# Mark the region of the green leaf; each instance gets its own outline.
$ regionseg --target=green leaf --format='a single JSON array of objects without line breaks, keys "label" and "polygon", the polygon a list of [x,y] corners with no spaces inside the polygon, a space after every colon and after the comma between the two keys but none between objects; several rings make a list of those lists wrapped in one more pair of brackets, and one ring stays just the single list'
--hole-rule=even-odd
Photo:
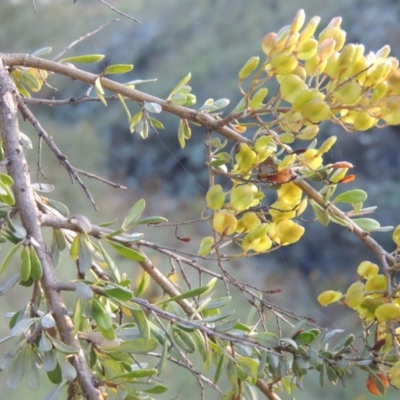
[{"label": "green leaf", "polygon": [[221,354],[218,362],[216,370],[214,375],[214,379],[213,381],[216,385],[219,380],[221,373],[224,359],[224,355],[222,354]]},{"label": "green leaf", "polygon": [[166,386],[159,383],[156,383],[153,388],[144,390],[143,391],[147,393],[154,394],[161,394],[166,392],[169,388]]},{"label": "green leaf", "polygon": [[310,331],[305,331],[307,332],[302,332],[296,336],[294,340],[299,344],[301,345],[304,344],[310,344],[315,340],[317,336],[314,332]]},{"label": "green leaf", "polygon": [[356,218],[351,220],[358,225],[361,229],[367,232],[370,232],[380,228],[380,226],[379,222],[373,219],[367,218]]},{"label": "green leaf", "polygon": [[353,344],[355,340],[355,336],[353,334],[349,334],[343,338],[333,347],[331,351],[334,353],[338,352],[339,353],[343,352],[345,349]]},{"label": "green leaf", "polygon": [[131,114],[122,96],[118,93],[117,94],[118,98],[120,101],[126,114],[128,118],[128,119],[129,124],[131,120]]},{"label": "green leaf", "polygon": [[77,373],[77,372],[74,366],[68,362],[64,362],[61,366],[62,379],[65,380],[69,381],[67,382],[72,382],[76,379]]},{"label": "green leaf", "polygon": [[196,349],[196,345],[190,334],[182,330],[177,327],[173,327],[172,331],[174,340],[175,340],[176,344],[180,347],[187,353],[193,353]]},{"label": "green leaf", "polygon": [[236,325],[239,321],[239,319],[231,319],[215,325],[214,329],[219,332],[224,332],[232,330]]},{"label": "green leaf", "polygon": [[104,106],[107,106],[107,103],[104,97],[104,91],[101,84],[101,80],[100,76],[96,78],[95,83],[95,88],[97,95]]},{"label": "green leaf", "polygon": [[151,125],[156,129],[165,129],[164,125],[158,120],[154,118],[150,118],[149,116],[148,120]]},{"label": "green leaf", "polygon": [[81,236],[79,241],[78,264],[79,268],[79,272],[84,273],[88,272],[90,269],[92,265],[92,254],[89,245],[89,240],[87,236],[88,235],[81,233],[83,234],[78,234]]},{"label": "green leaf", "polygon": [[139,310],[131,310],[132,316],[133,316],[135,321],[142,336],[146,343],[149,341],[150,337],[150,327],[147,320],[145,313],[141,309]]},{"label": "green leaf", "polygon": [[26,381],[28,385],[31,389],[35,390],[39,389],[39,384],[38,367],[36,363],[38,356],[36,352],[33,347],[34,346],[28,345],[26,351],[26,361],[25,365]]},{"label": "green leaf", "polygon": [[39,350],[44,351],[42,352],[47,352],[51,350],[52,350],[52,345],[51,341],[47,338],[46,334],[43,332],[41,335],[38,346]]},{"label": "green leaf", "polygon": [[160,360],[157,366],[157,376],[159,376],[162,372],[167,362],[168,351],[169,345],[167,337],[165,335],[164,341],[163,348]]},{"label": "green leaf", "polygon": [[4,370],[10,367],[27,344],[27,340],[24,336],[24,338],[16,343],[10,347],[5,351],[0,358],[0,370]]},{"label": "green leaf", "polygon": [[79,253],[80,243],[79,245],[80,239],[82,234],[76,234],[76,235],[71,244],[70,251],[70,255],[72,260],[76,262],[78,258]]},{"label": "green leaf", "polygon": [[18,355],[11,367],[8,375],[7,384],[8,388],[12,390],[18,388],[23,378],[25,372],[25,368],[26,352],[27,346],[25,346],[21,352]]},{"label": "green leaf", "polygon": [[314,200],[310,199],[309,202],[312,208],[317,219],[323,226],[327,226],[329,224],[330,218],[328,213],[317,203]]},{"label": "green leaf", "polygon": [[133,86],[139,84],[147,83],[151,82],[155,82],[158,80],[155,78],[151,79],[148,79],[144,80],[138,79],[130,81],[124,84],[126,85]]},{"label": "green leaf", "polygon": [[1,277],[8,268],[16,252],[22,244],[22,242],[19,242],[21,243],[17,243],[14,247],[13,246],[5,258],[1,266],[0,273],[0,275]]},{"label": "green leaf", "polygon": [[348,227],[348,225],[349,225],[347,221],[334,215],[330,214],[329,213],[329,217],[331,221],[338,224],[343,226]]},{"label": "green leaf", "polygon": [[114,285],[104,288],[102,288],[103,294],[104,292],[107,296],[117,300],[124,301],[129,301],[131,300],[133,296],[133,292],[127,288],[118,285]]},{"label": "green leaf", "polygon": [[38,280],[42,278],[43,272],[43,270],[41,262],[37,254],[34,246],[30,245],[29,244],[30,259],[31,269],[30,274],[30,278],[34,280]]},{"label": "green leaf", "polygon": [[137,251],[128,247],[122,245],[118,243],[106,239],[106,240],[111,247],[121,255],[126,258],[135,261],[139,262],[143,262],[146,258],[146,257]]},{"label": "green leaf", "polygon": [[89,285],[81,281],[77,282],[76,281],[75,290],[76,294],[80,299],[85,300],[91,300],[89,299],[93,298],[93,292]]},{"label": "green leaf", "polygon": [[146,342],[143,338],[139,338],[134,340],[122,342],[120,345],[111,347],[101,347],[102,351],[109,353],[121,352],[125,353],[140,354],[145,354],[154,350],[157,348],[158,344],[157,339],[151,338]]},{"label": "green leaf", "polygon": [[256,333],[251,336],[253,338],[263,347],[272,348],[278,347],[280,345],[280,341],[278,337],[274,334],[269,332],[259,332],[261,333]]},{"label": "green leaf", "polygon": [[0,285],[0,296],[2,296],[5,294],[20,281],[21,278],[19,274],[14,274],[16,275],[13,275]]},{"label": "green leaf", "polygon": [[216,110],[221,109],[226,107],[230,104],[230,100],[225,98],[221,98],[221,99],[216,100],[213,104]]},{"label": "green leaf", "polygon": [[176,93],[178,92],[181,87],[186,85],[190,82],[191,78],[191,73],[188,73],[182,80],[178,82],[178,83],[173,89],[170,94],[168,98],[169,99]]},{"label": "green leaf", "polygon": [[22,250],[21,253],[21,260],[22,260],[20,268],[20,272],[21,280],[26,282],[29,278],[31,273],[31,261],[29,247],[24,245]]},{"label": "green leaf", "polygon": [[104,55],[96,54],[91,54],[89,55],[84,55],[71,57],[63,59],[58,62],[62,63],[95,63],[101,61],[105,57]]},{"label": "green leaf", "polygon": [[[113,322],[111,317],[104,306],[98,299],[94,298],[91,301],[91,305],[92,315],[95,320],[97,325],[101,328],[107,331],[110,330],[113,326]],[[114,337],[112,339],[106,338],[110,340],[114,339]]]},{"label": "green leaf", "polygon": [[120,282],[121,280],[120,272],[114,262],[105,250],[100,241],[99,240],[98,245],[101,251],[103,257],[113,277],[113,278],[116,282]]},{"label": "green leaf", "polygon": [[367,198],[367,194],[364,190],[354,189],[340,194],[331,202],[335,203],[339,202],[350,203],[360,203],[364,202]]},{"label": "green leaf", "polygon": [[209,291],[209,290],[208,286],[205,286],[194,289],[193,289],[181,294],[167,299],[157,303],[159,305],[168,303],[174,301],[182,300],[183,299],[192,298],[196,296],[198,296]]},{"label": "green leaf", "polygon": [[62,216],[67,217],[68,217],[70,213],[68,208],[62,203],[52,199],[42,197],[42,201],[48,206],[54,209],[59,212]]},{"label": "green leaf", "polygon": [[34,323],[39,319],[37,318],[26,318],[17,322],[11,330],[10,335],[14,337],[22,335],[27,333],[33,323]]},{"label": "green leaf", "polygon": [[240,366],[248,376],[253,378],[257,378],[258,368],[259,365],[257,361],[248,357],[239,357],[238,356],[237,361]]},{"label": "green leaf", "polygon": [[55,348],[59,351],[64,354],[70,355],[71,354],[76,354],[78,351],[75,347],[68,345],[61,341],[51,336],[49,338],[53,344]]},{"label": "green leaf", "polygon": [[153,113],[159,113],[162,111],[162,107],[160,104],[152,102],[145,102],[144,105],[144,107],[148,112]]},{"label": "green leaf", "polygon": [[231,310],[223,313],[218,313],[209,317],[207,317],[201,320],[204,323],[211,323],[216,322],[223,319],[227,318],[229,316],[233,315],[235,312],[235,310]]},{"label": "green leaf", "polygon": [[207,305],[205,308],[208,309],[213,309],[220,308],[224,306],[230,302],[232,298],[231,296],[226,296],[228,297],[222,297],[211,299],[211,300]]},{"label": "green leaf", "polygon": [[113,382],[122,380],[122,382],[125,381],[129,381],[133,379],[134,378],[139,378],[148,377],[156,374],[157,373],[157,369],[148,369],[137,368],[137,369],[132,371],[109,378],[110,380],[115,381]]},{"label": "green leaf", "polygon": [[32,56],[39,57],[41,57],[50,53],[51,53],[52,49],[52,47],[48,46],[49,47],[44,47],[34,51],[32,54]]},{"label": "green leaf", "polygon": [[47,371],[47,375],[49,379],[53,384],[57,384],[61,383],[62,379],[62,373],[61,368],[58,362],[56,362],[56,367],[52,370],[51,371]]},{"label": "green leaf", "polygon": [[328,379],[332,384],[336,384],[338,380],[338,377],[337,373],[329,364],[325,363],[326,365],[326,372]]},{"label": "green leaf", "polygon": [[122,224],[122,229],[125,230],[129,230],[131,225],[132,224],[139,219],[143,212],[145,208],[146,204],[144,199],[139,199],[141,200],[137,201],[129,211]]},{"label": "green leaf", "polygon": [[57,366],[57,361],[56,356],[59,352],[54,348],[49,351],[44,352],[43,355],[43,363],[44,371],[49,372],[49,371],[53,371]]},{"label": "green leaf", "polygon": [[131,71],[135,67],[131,64],[114,64],[116,65],[112,65],[108,66],[104,72],[104,74],[123,74]]},{"label": "green leaf", "polygon": [[139,297],[145,292],[149,285],[151,280],[150,279],[150,275],[146,272],[144,271],[141,278],[140,282],[135,292],[135,294],[138,298]]}]

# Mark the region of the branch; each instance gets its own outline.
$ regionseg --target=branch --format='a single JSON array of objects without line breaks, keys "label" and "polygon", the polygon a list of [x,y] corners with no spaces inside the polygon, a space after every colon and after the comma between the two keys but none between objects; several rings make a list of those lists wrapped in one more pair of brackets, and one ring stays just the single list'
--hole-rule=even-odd
[{"label": "branch", "polygon": [[299,182],[294,182],[309,198],[314,200],[319,205],[333,215],[345,220],[348,225],[348,229],[357,237],[375,254],[379,260],[382,256],[388,261],[393,264],[395,262],[395,258],[391,255],[378,244],[369,234],[369,233],[363,230],[350,218],[343,212],[331,203],[326,204],[321,194],[308,184],[304,181],[297,181]]},{"label": "branch", "polygon": [[12,188],[15,198],[15,202],[23,225],[27,232],[27,236],[35,239],[40,244],[35,249],[42,265],[43,273],[41,284],[50,309],[56,322],[62,341],[76,348],[78,353],[72,357],[72,362],[77,372],[77,379],[88,400],[101,400],[101,394],[93,385],[92,376],[83,351],[76,336],[72,336],[74,328],[66,307],[60,293],[53,289],[53,285],[57,280],[49,253],[47,251],[42,235],[39,220],[39,212],[37,208],[25,156],[21,145],[17,115],[17,89],[0,59],[0,127],[5,155],[8,161],[7,168],[9,175],[15,180]]},{"label": "branch", "polygon": [[[153,102],[162,106],[163,110],[170,113],[191,121],[196,122],[211,130],[219,133],[234,142],[244,142],[251,143],[251,141],[226,126],[220,126],[218,120],[209,115],[181,106],[177,106],[170,102],[128,87],[107,78],[101,77],[101,84],[103,88],[119,94],[137,102]],[[4,60],[5,65],[10,67],[17,66],[23,66],[41,69],[56,73],[62,75],[93,85],[98,76],[78,69],[77,68],[25,54],[4,54],[0,53],[0,57]]]}]

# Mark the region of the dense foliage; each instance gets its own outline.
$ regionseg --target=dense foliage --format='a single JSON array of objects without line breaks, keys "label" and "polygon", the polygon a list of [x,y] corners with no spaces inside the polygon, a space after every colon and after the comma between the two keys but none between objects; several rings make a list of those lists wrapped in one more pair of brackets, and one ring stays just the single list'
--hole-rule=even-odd
[{"label": "dense foliage", "polygon": [[[38,369],[43,368],[55,387],[46,398],[53,400],[68,393],[68,398],[146,399],[163,393],[169,388],[158,381],[170,363],[189,370],[199,385],[199,396],[205,399],[205,385],[226,399],[255,398],[257,389],[268,399],[279,399],[277,392],[292,393],[310,371],[319,374],[320,383],[342,381],[353,367],[366,371],[368,389],[375,394],[384,393],[389,385],[400,388],[400,361],[396,325],[400,315],[396,276],[398,255],[384,250],[369,233],[393,230],[366,216],[375,210],[363,207],[368,193],[359,189],[345,190],[334,196],[336,190],[357,178],[349,172],[354,165],[344,160],[324,164],[324,157],[336,143],[333,135],[319,145],[317,141],[320,123],[331,122],[350,132],[400,124],[400,68],[387,45],[375,53],[366,53],[362,44],[345,44],[346,33],[341,27],[341,18],[335,18],[316,36],[320,18],[315,16],[305,25],[305,11],[299,10],[291,24],[262,39],[263,58],[251,57],[237,73],[242,100],[228,113],[221,112],[229,105],[229,99],[209,99],[197,109],[189,74],[178,82],[165,100],[135,89],[146,80],[118,83],[109,76],[127,74],[134,66],[123,64],[108,65],[99,75],[80,70],[79,65],[103,61],[104,55],[92,54],[63,58],[65,50],[49,61],[50,47],[39,50],[34,54],[0,54],[0,125],[2,137],[2,163],[8,171],[0,174],[1,241],[13,244],[0,267],[0,275],[6,275],[13,259],[20,258],[20,270],[2,281],[0,295],[12,290],[31,291],[26,306],[10,317],[10,334],[1,341],[12,343],[0,359],[0,370],[8,370],[8,388],[18,388],[24,376],[31,389],[39,388]],[[136,201],[118,228],[109,223],[94,225],[85,215],[70,215],[68,206],[47,197],[54,187],[40,182],[32,184],[24,152],[33,148],[31,139],[18,130],[18,113],[33,125],[39,136],[38,178],[41,174],[41,146],[44,141],[96,208],[96,202],[81,176],[88,176],[115,187],[120,185],[74,167],[28,107],[29,103],[70,105],[95,100],[105,105],[118,100],[127,115],[129,130],[144,139],[164,128],[159,116],[166,112],[178,116],[178,141],[182,149],[191,137],[194,124],[204,128],[209,188],[205,196],[203,213],[195,220],[172,224],[161,216],[147,216],[145,199]],[[357,267],[359,279],[350,286],[345,295],[333,289],[323,292],[318,299],[323,306],[339,301],[357,312],[363,327],[362,349],[355,350],[353,332],[335,341],[341,330],[325,331],[315,323],[269,302],[266,292],[236,278],[228,267],[231,261],[268,253],[300,241],[306,228],[302,217],[309,208],[320,224],[338,223],[366,244],[379,260],[380,266],[367,260]],[[200,240],[197,254],[150,241],[140,231],[141,226],[176,227],[176,236],[183,244],[191,239],[177,236],[180,225],[204,224],[209,233]],[[52,75],[63,75],[89,87],[89,95],[78,99],[37,99],[30,97],[51,83]],[[138,264],[143,270],[137,285],[120,270],[118,256]],[[231,306],[232,295],[239,292],[249,307],[246,321],[238,318]],[[164,276],[149,256],[150,251],[158,252],[171,266],[172,275]],[[66,282],[58,279],[55,268],[74,264],[76,275]],[[164,295],[150,301],[146,296],[150,283],[159,285]],[[74,293],[74,306],[68,311],[62,292]],[[400,226],[392,233],[395,246],[400,247]],[[276,329],[267,328],[266,321],[272,315],[277,318]],[[52,228],[52,240],[45,240],[41,231],[46,227]],[[214,295],[219,287],[225,288],[225,296]],[[224,374],[229,385],[218,383]],[[139,107],[132,111],[131,100]],[[89,97],[92,88],[97,96]],[[173,276],[179,276],[179,287]]]}]

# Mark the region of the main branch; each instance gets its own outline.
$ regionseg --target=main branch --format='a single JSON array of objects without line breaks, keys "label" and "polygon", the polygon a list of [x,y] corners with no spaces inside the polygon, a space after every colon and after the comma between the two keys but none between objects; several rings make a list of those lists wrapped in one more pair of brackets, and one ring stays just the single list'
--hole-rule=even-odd
[{"label": "main branch", "polygon": [[56,323],[63,342],[76,348],[78,353],[71,359],[77,372],[77,379],[86,397],[91,400],[101,400],[101,395],[92,382],[92,376],[78,339],[73,333],[74,328],[61,294],[53,287],[57,281],[52,262],[43,239],[39,219],[39,210],[37,209],[29,174],[29,170],[20,141],[20,134],[17,116],[18,92],[4,65],[0,59],[0,128],[4,151],[7,162],[7,168],[9,175],[14,179],[13,191],[15,199],[15,204],[23,225],[27,232],[27,237],[34,238],[39,245],[35,248],[43,268],[43,276],[41,280],[41,285]]}]

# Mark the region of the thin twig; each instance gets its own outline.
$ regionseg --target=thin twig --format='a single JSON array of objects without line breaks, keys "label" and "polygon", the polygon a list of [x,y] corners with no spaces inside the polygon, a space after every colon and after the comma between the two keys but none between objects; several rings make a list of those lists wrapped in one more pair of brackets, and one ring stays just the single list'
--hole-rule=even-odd
[{"label": "thin twig", "polygon": [[71,165],[67,158],[59,149],[51,137],[47,133],[33,114],[25,104],[23,98],[18,95],[18,106],[20,111],[24,118],[28,120],[34,127],[38,133],[40,138],[42,136],[46,143],[56,156],[59,160],[61,164],[65,167],[71,178],[72,182],[76,180],[82,188],[95,209],[97,210],[97,207],[93,197],[85,184],[79,176],[76,169]]},{"label": "thin twig", "polygon": [[101,3],[105,5],[113,11],[120,15],[125,17],[137,23],[142,24],[140,21],[125,13],[124,13],[121,11],[112,6],[104,0],[97,0]]},{"label": "thin twig", "polygon": [[[27,104],[37,104],[50,106],[71,105],[90,102],[100,102],[101,100],[97,97],[82,96],[78,98],[72,97],[68,99],[62,99],[58,100],[54,99],[30,98],[25,98],[24,101]],[[119,100],[118,96],[111,95],[109,96],[104,96],[105,101],[112,101]],[[126,101],[133,101],[130,99],[123,99]]]},{"label": "thin twig", "polygon": [[119,17],[118,19],[114,19],[107,22],[102,25],[93,31],[86,34],[77,39],[72,42],[64,49],[53,58],[53,61],[55,61],[61,57],[66,53],[74,46],[99,32],[108,25],[113,22],[117,22],[122,20]]},{"label": "thin twig", "polygon": [[128,188],[127,187],[117,183],[111,181],[94,174],[91,173],[77,168],[75,168],[76,172],[89,178],[91,178],[97,180],[98,180],[111,186],[114,188],[126,190]]}]

